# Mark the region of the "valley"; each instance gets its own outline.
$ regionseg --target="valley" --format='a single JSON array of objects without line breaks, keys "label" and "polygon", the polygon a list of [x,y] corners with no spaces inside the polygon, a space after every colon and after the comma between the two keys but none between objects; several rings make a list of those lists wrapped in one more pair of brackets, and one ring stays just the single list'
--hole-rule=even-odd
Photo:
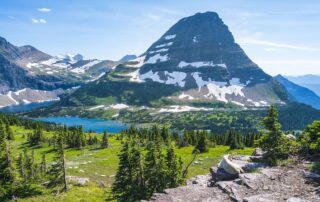
[{"label": "valley", "polygon": [[[52,8],[46,8],[34,1],[18,12],[13,8],[5,10],[5,14],[12,12],[5,23],[0,18],[0,24],[10,30],[9,24],[22,25],[27,22],[19,18],[27,13],[32,23],[23,29],[26,33],[3,31],[0,38],[0,201],[24,202],[61,201],[73,202],[110,201],[128,202],[143,201],[238,201],[249,202],[264,201],[311,202],[319,200],[320,168],[320,76],[304,74],[318,63],[314,58],[319,51],[316,40],[309,41],[316,27],[292,31],[294,27],[309,25],[309,21],[301,22],[295,18],[300,15],[307,19],[304,13],[296,14],[286,3],[279,11],[259,13],[253,9],[256,3],[231,6],[237,2],[210,5],[206,1],[197,4],[186,1],[182,6],[190,7],[184,12],[171,10],[171,5],[164,1],[151,3],[113,2],[108,5],[94,0],[89,3],[82,2],[51,2]],[[292,37],[305,36],[299,45],[285,43]],[[198,12],[210,8],[218,8],[219,13],[212,11]],[[10,7],[11,3],[5,3],[3,8]],[[302,65],[297,68],[301,64],[310,64],[310,69]],[[283,5],[273,2],[269,5]],[[271,42],[274,38],[281,42]],[[72,51],[76,53],[58,54]],[[304,40],[310,44],[303,45]]]}]

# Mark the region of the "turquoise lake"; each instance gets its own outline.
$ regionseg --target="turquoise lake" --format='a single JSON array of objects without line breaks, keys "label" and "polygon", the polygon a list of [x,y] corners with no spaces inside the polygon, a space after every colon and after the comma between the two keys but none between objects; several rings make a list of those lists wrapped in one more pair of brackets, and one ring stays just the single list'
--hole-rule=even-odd
[{"label": "turquoise lake", "polygon": [[109,133],[117,133],[128,128],[129,127],[128,125],[118,121],[109,120],[97,119],[86,118],[72,117],[43,117],[39,118],[35,118],[35,120],[37,120],[47,122],[51,122],[68,126],[73,126],[82,125],[85,131],[87,131],[91,130],[98,133],[102,133],[102,132],[106,131]]}]

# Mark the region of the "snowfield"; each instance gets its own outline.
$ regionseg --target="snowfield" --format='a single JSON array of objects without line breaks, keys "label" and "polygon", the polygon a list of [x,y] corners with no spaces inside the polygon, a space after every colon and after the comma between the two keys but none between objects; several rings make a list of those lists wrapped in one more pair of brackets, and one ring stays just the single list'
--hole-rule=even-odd
[{"label": "snowfield", "polygon": [[212,108],[196,107],[187,106],[171,105],[173,106],[169,106],[165,108],[160,108],[160,110],[156,113],[175,113],[191,111],[209,111],[213,110]]}]

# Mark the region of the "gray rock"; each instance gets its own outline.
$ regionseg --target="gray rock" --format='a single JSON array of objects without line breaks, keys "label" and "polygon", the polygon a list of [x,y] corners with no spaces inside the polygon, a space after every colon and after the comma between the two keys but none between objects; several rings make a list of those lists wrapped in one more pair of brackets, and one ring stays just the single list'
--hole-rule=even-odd
[{"label": "gray rock", "polygon": [[239,174],[230,174],[228,173],[222,169],[216,167],[212,167],[211,166],[210,171],[213,181],[220,181],[233,180],[239,177]]},{"label": "gray rock", "polygon": [[318,180],[320,179],[320,175],[316,173],[307,171],[303,171],[304,177],[313,179]]},{"label": "gray rock", "polygon": [[263,152],[261,148],[257,148],[253,151],[252,156],[263,156],[265,152]]}]

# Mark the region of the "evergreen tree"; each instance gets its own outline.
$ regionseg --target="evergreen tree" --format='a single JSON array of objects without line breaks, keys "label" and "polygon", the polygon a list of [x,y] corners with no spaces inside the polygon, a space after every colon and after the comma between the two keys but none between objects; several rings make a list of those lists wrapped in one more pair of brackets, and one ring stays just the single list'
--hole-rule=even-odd
[{"label": "evergreen tree", "polygon": [[195,148],[195,150],[197,150],[201,153],[208,152],[207,143],[207,137],[206,133],[202,132],[200,133],[199,134],[199,139],[197,144]]},{"label": "evergreen tree", "polygon": [[17,166],[19,174],[23,181],[26,182],[27,180],[25,164],[25,160],[23,155],[24,154],[20,153],[17,161]]},{"label": "evergreen tree", "polygon": [[40,145],[40,143],[44,141],[43,134],[43,132],[40,126],[38,124],[31,135],[30,133],[28,139],[30,145],[34,146],[35,145]]},{"label": "evergreen tree", "polygon": [[40,166],[40,170],[44,175],[47,171],[47,168],[46,157],[44,153],[42,156],[42,160]]},{"label": "evergreen tree", "polygon": [[10,144],[5,137],[1,137],[0,142],[0,185],[12,184],[15,180],[16,176],[15,173],[15,169],[11,152]]},{"label": "evergreen tree", "polygon": [[106,131],[103,133],[101,144],[101,147],[104,148],[108,148],[109,146],[108,135]]},{"label": "evergreen tree", "polygon": [[144,164],[145,172],[145,180],[147,192],[147,197],[149,197],[155,192],[159,192],[163,191],[166,187],[166,176],[165,163],[164,156],[161,150],[160,145],[159,143],[150,142],[147,147],[147,151],[145,159],[145,166]]},{"label": "evergreen tree", "polygon": [[6,124],[6,128],[7,138],[9,140],[14,140],[14,137],[13,132],[9,125],[10,124]]},{"label": "evergreen tree", "polygon": [[262,119],[262,123],[265,127],[267,131],[263,136],[259,139],[258,144],[266,153],[270,164],[277,164],[278,157],[279,158],[280,158],[282,154],[281,153],[282,147],[281,149],[282,144],[283,136],[281,129],[281,126],[278,119],[278,113],[274,106],[271,106],[268,112],[268,115]]},{"label": "evergreen tree", "polygon": [[125,202],[126,200],[130,201],[134,201],[134,199],[131,199],[132,191],[134,189],[132,186],[132,178],[131,180],[132,173],[132,169],[130,165],[129,142],[125,142],[122,147],[121,151],[119,155],[119,163],[117,172],[115,178],[115,180],[112,186],[112,193],[114,198],[118,201],[123,201]]},{"label": "evergreen tree", "polygon": [[174,147],[170,144],[168,148],[167,147],[166,159],[167,175],[166,173],[167,187],[172,188],[177,187],[182,181],[182,163],[181,158],[178,159],[175,153]]},{"label": "evergreen tree", "polygon": [[54,162],[55,162],[51,167],[49,172],[51,177],[50,184],[52,186],[63,186],[62,190],[67,191],[68,191],[68,186],[66,176],[66,165],[65,160],[64,147],[63,138],[60,136],[57,143],[58,143],[55,157],[54,158]]}]

